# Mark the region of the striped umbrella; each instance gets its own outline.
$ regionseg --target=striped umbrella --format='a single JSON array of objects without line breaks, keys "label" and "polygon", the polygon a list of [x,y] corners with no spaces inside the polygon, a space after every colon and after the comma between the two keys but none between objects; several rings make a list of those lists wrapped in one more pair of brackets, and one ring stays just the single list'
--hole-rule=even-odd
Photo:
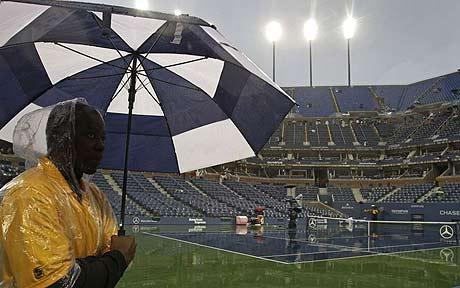
[{"label": "striped umbrella", "polygon": [[66,100],[81,97],[104,114],[106,125],[106,148],[101,168],[126,170],[122,193],[126,194],[126,174],[129,170],[181,173],[254,156],[264,145],[294,104],[288,95],[241,52],[227,41],[214,26],[201,19],[184,15],[179,16],[114,6],[65,1],[35,0],[1,1],[0,11],[0,139],[11,141],[15,123],[25,113]]}]

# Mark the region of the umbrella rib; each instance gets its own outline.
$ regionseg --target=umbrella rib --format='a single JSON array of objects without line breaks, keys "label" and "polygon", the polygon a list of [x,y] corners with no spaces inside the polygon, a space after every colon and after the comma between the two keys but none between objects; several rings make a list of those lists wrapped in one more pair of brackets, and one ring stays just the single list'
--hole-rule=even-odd
[{"label": "umbrella rib", "polygon": [[108,108],[110,105],[110,104],[118,95],[125,87],[126,85],[129,81],[131,77],[132,76],[128,76],[127,80],[126,80],[120,88],[114,95],[108,103],[108,104],[105,110],[104,117],[106,116],[108,112]]},{"label": "umbrella rib", "polygon": [[[115,49],[116,51],[123,60],[128,67],[129,68],[129,64],[123,56],[120,51],[111,38],[110,35],[106,35],[108,36],[106,37],[110,42]],[[104,27],[102,27],[101,23],[95,19],[98,17],[94,14],[93,13],[93,17],[101,30],[102,34],[104,31]],[[110,32],[113,33],[114,33],[118,36],[123,40],[116,32],[111,29],[110,28]],[[126,42],[124,43],[128,46],[129,46]],[[130,48],[132,49],[131,46]],[[127,71],[130,72],[129,70]]]},{"label": "umbrella rib", "polygon": [[[126,70],[126,68],[117,66],[105,61],[98,59],[94,57],[81,52],[66,46],[56,42],[54,42],[54,44],[69,50],[73,52],[91,59],[108,65],[119,69]],[[123,57],[122,57],[123,59],[125,58]]]},{"label": "umbrella rib", "polygon": [[150,79],[156,80],[160,82],[161,82],[175,86],[184,88],[199,91],[203,91],[200,89],[183,85],[178,84],[168,81],[167,81],[160,79],[148,76],[146,74],[138,73],[139,74],[143,76],[148,77]]},{"label": "umbrella rib", "polygon": [[[161,104],[160,103],[154,96],[147,88],[143,82],[138,76],[137,74],[136,76],[138,80],[139,80],[141,84],[151,97],[161,108]],[[148,79],[147,77],[146,79]]]},{"label": "umbrella rib", "polygon": [[185,61],[177,63],[164,66],[158,67],[160,68],[155,68],[140,70],[138,71],[142,71],[144,72],[158,70],[164,69],[177,66],[191,63],[208,59],[208,57],[204,56],[201,58],[200,58],[192,60]]},{"label": "umbrella rib", "polygon": [[111,101],[110,102],[114,100],[118,95],[125,87],[126,85],[130,80],[131,76],[128,76],[128,77],[121,87],[120,88],[114,95],[111,99]]},{"label": "umbrella rib", "polygon": [[125,75],[127,73],[115,73],[117,74],[104,75],[89,77],[73,77],[71,76],[66,78],[66,79],[71,80],[78,80],[95,79],[109,77],[117,76],[121,75]]},{"label": "umbrella rib", "polygon": [[144,80],[140,79],[140,76],[139,78],[137,74],[136,77],[140,82],[142,84],[140,85],[136,88],[136,92],[137,92],[142,89],[141,85],[142,86],[145,88],[146,86],[144,84],[148,79],[146,76]]},{"label": "umbrella rib", "polygon": [[[147,58],[147,56],[151,51],[153,48],[157,43],[163,34],[166,29],[169,25],[169,22],[166,22],[167,25],[165,25],[161,32],[157,37],[145,54],[144,58]],[[142,65],[143,67],[143,59],[140,57],[139,56],[140,60],[139,62],[140,62],[136,68],[136,70]]]}]

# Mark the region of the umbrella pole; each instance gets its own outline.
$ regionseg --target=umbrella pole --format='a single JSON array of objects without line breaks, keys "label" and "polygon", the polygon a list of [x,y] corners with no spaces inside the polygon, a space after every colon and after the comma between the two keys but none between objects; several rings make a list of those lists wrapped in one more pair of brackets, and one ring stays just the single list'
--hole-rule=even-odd
[{"label": "umbrella pole", "polygon": [[127,196],[127,189],[128,167],[128,161],[130,138],[132,118],[132,112],[134,104],[136,91],[137,65],[137,56],[135,55],[133,59],[131,74],[128,102],[128,107],[129,111],[128,116],[127,133],[125,150],[124,169],[124,173],[122,189],[122,195],[120,227],[119,226],[118,235],[123,237],[125,234],[124,224],[125,220],[126,200]]}]

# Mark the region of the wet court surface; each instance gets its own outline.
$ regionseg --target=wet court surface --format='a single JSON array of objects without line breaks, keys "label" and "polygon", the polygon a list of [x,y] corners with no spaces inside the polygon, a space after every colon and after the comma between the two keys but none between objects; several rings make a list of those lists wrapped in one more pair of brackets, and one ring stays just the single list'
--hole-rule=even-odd
[{"label": "wet court surface", "polygon": [[131,234],[135,235],[138,243],[137,255],[133,265],[129,268],[118,287],[318,287],[418,287],[455,287],[460,285],[460,250],[454,241],[447,241],[439,236],[437,229],[413,230],[406,227],[402,228],[403,232],[395,231],[377,231],[368,238],[366,230],[358,227],[350,231],[343,227],[310,229],[300,227],[296,230],[289,230],[281,228],[250,229],[238,228],[234,226],[160,226],[133,226]]}]

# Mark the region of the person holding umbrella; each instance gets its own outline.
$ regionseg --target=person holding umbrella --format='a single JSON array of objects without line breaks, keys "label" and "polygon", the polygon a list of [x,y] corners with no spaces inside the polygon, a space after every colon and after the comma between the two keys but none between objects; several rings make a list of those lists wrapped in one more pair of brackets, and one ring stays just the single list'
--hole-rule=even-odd
[{"label": "person holding umbrella", "polygon": [[26,114],[18,123],[15,129],[14,140],[15,152],[28,160],[33,160],[37,153],[37,148],[44,139],[40,132],[46,131],[47,155],[39,158],[37,165],[18,176],[0,190],[0,223],[2,228],[0,232],[0,287],[115,287],[135,255],[136,245],[134,238],[129,236],[115,236],[118,226],[111,207],[107,199],[96,186],[83,178],[83,174],[94,174],[102,157],[104,149],[104,122],[99,112],[81,99],[74,99]]}]

